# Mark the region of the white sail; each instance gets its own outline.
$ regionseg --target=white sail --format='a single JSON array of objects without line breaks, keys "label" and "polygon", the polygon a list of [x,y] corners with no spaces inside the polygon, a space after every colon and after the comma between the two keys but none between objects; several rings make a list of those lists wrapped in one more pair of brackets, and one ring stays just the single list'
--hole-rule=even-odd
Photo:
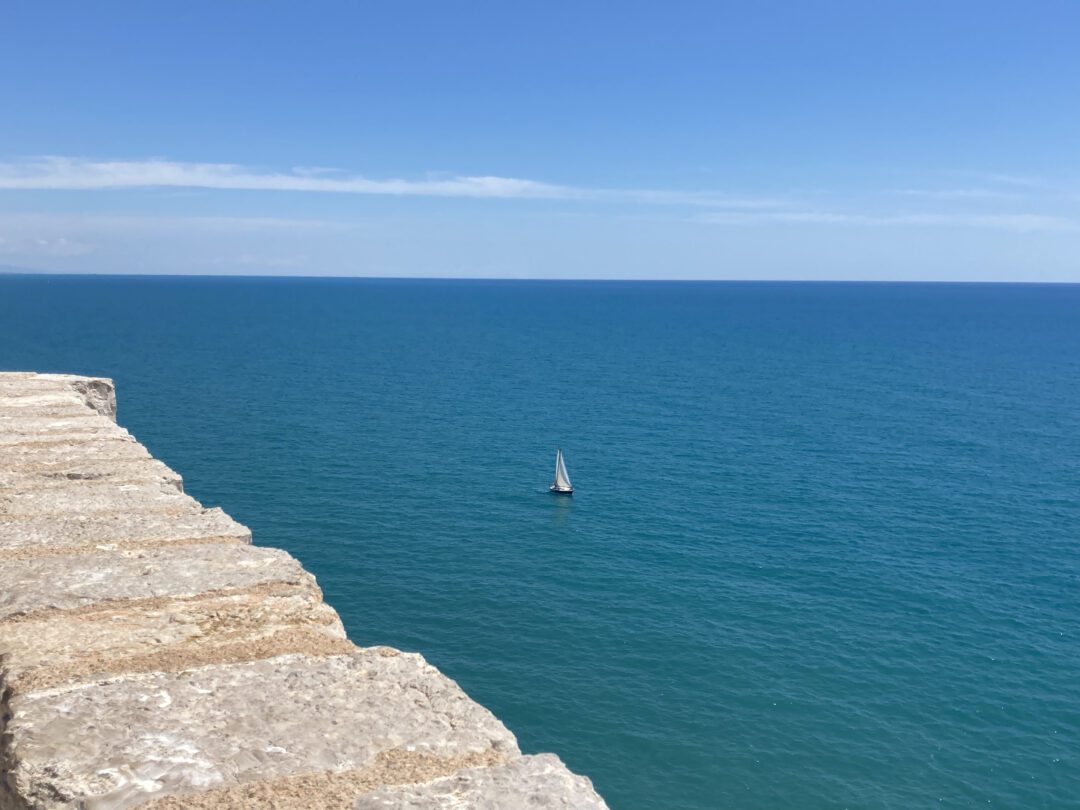
[{"label": "white sail", "polygon": [[554,484],[557,489],[573,489],[567,473],[561,449],[558,449],[557,456],[555,478]]}]

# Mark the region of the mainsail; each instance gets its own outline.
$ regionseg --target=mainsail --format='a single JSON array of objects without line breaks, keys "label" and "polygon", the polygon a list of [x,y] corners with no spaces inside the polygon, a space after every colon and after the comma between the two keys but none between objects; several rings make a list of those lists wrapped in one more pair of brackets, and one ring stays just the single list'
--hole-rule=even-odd
[{"label": "mainsail", "polygon": [[557,459],[554,486],[558,489],[573,489],[567,473],[562,453],[560,448],[557,453]]}]

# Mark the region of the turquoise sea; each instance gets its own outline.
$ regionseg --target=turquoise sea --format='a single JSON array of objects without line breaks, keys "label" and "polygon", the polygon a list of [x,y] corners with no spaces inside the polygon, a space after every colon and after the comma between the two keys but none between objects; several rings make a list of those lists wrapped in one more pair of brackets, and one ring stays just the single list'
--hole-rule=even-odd
[{"label": "turquoise sea", "polygon": [[[285,547],[313,571],[356,642],[418,650],[505,721],[528,751],[557,751],[573,769],[590,775],[614,810],[763,810],[833,808],[1080,808],[1080,286],[748,283],[634,283],[0,276],[0,368],[108,375],[118,381],[120,422],[184,477],[188,492],[253,527],[257,543]],[[577,492],[569,499],[546,491],[560,444]]]}]

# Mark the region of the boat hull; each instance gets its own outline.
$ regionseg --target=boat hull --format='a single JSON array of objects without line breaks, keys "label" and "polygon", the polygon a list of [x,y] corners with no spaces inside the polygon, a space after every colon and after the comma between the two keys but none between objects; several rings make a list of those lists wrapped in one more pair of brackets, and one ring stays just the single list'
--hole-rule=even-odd
[{"label": "boat hull", "polygon": [[549,491],[553,494],[564,495],[569,495],[573,494],[573,488],[558,488],[553,485],[549,487]]}]

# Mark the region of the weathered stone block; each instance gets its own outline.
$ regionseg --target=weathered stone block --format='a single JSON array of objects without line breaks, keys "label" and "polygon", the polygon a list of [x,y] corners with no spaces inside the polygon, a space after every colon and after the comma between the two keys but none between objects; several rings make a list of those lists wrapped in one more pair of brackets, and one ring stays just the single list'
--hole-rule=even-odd
[{"label": "weathered stone block", "polygon": [[0,561],[79,551],[111,551],[116,549],[170,544],[251,543],[251,530],[233,520],[218,507],[189,513],[104,512],[81,514],[40,515],[10,520],[0,520]]},{"label": "weathered stone block", "polygon": [[194,513],[201,510],[201,506],[192,498],[180,492],[172,485],[165,482],[146,484],[114,484],[89,482],[74,480],[72,486],[60,489],[49,488],[14,492],[0,492],[0,517],[18,518],[39,515],[57,515],[70,514],[85,515],[101,512],[145,512]]},{"label": "weathered stone block", "polygon": [[113,439],[134,440],[129,432],[104,418],[96,418],[91,420],[86,420],[89,424],[78,424],[81,420],[61,420],[65,423],[47,431],[23,430],[15,426],[8,428],[0,429],[0,446],[7,445],[29,444],[33,446],[43,446],[59,444],[78,444]]},{"label": "weathered stone block", "polygon": [[424,784],[380,789],[367,793],[356,800],[353,810],[506,810],[532,808],[539,810],[608,810],[606,805],[586,777],[573,774],[553,753],[519,758],[502,765],[464,770],[456,774]]},{"label": "weathered stone block", "polygon": [[72,610],[110,601],[186,596],[236,588],[248,588],[270,582],[299,583],[315,579],[284,551],[247,545],[186,545],[133,550],[105,551],[90,555],[55,555],[0,563],[0,621],[16,616],[44,611]]},{"label": "weathered stone block", "polygon": [[36,442],[30,441],[19,444],[15,443],[0,445],[0,466],[15,470],[22,468],[24,464],[43,464],[53,462],[61,462],[66,458],[131,459],[144,459],[151,458],[148,450],[137,442],[133,436],[120,436],[94,442]]},{"label": "weathered stone block", "polygon": [[350,655],[320,658],[290,655],[246,664],[214,666],[185,673],[155,674],[84,686],[57,693],[41,692],[9,699],[8,750],[18,750],[18,757],[3,763],[16,793],[41,810],[65,807],[78,800],[89,810],[120,810],[159,796],[306,773],[350,770],[373,764],[379,753],[401,749],[450,757],[493,750],[510,757],[519,754],[514,737],[492,714],[468,698],[458,686],[417,655],[381,650],[362,650]]},{"label": "weathered stone block", "polygon": [[66,461],[53,460],[35,465],[25,463],[15,470],[0,468],[0,495],[6,491],[20,492],[49,488],[69,488],[75,483],[92,483],[116,485],[164,483],[182,493],[182,478],[161,462],[151,458],[130,460],[103,459],[93,454],[86,454],[79,458],[68,457]]},{"label": "weathered stone block", "polygon": [[0,418],[0,432],[16,434],[28,434],[31,438],[39,434],[49,434],[78,431],[108,429],[110,426],[115,429],[122,430],[119,426],[86,407],[82,407],[78,413],[59,417],[54,414],[40,415],[32,412],[37,409],[26,409],[8,408],[9,412]]},{"label": "weathered stone block", "polygon": [[342,654],[356,648],[345,640],[345,631],[335,611],[321,601],[321,593],[310,577],[296,584],[274,583],[241,591],[182,598],[135,600],[76,611],[51,613],[0,626],[0,681],[15,694],[123,674],[185,670],[210,664],[256,660],[288,653],[319,655]]},{"label": "weathered stone block", "polygon": [[57,396],[81,403],[110,419],[115,418],[116,406],[114,387],[111,379],[87,377],[72,375],[7,372],[0,375],[0,405],[4,405],[7,398],[17,399],[25,397]]}]

